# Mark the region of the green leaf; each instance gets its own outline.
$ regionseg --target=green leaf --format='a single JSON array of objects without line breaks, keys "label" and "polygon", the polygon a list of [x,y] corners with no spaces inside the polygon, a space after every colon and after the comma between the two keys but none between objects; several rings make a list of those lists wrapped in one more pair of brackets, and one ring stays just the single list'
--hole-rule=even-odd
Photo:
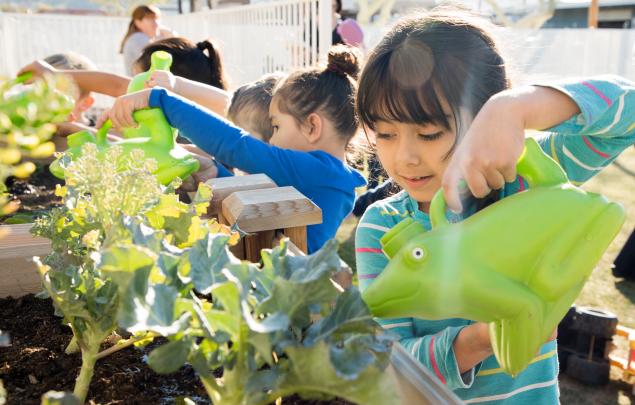
[{"label": "green leaf", "polygon": [[132,333],[143,331],[152,331],[164,336],[169,336],[175,334],[187,325],[191,314],[189,313],[184,313],[177,318],[175,311],[175,303],[179,295],[178,290],[172,286],[164,285],[154,285],[146,286],[145,292],[140,283],[132,283],[128,290],[121,301],[119,319],[120,324]]},{"label": "green leaf", "polygon": [[212,188],[206,184],[200,183],[196,193],[190,205],[196,215],[202,215],[206,214],[209,205],[212,198]]},{"label": "green leaf", "polygon": [[351,288],[338,296],[335,307],[332,312],[325,317],[316,322],[309,328],[305,342],[306,345],[312,345],[317,341],[329,338],[334,334],[340,335],[346,333],[372,333],[376,330],[377,326],[367,306],[356,288]]},{"label": "green leaf", "polygon": [[133,244],[142,246],[147,248],[153,252],[157,253],[160,251],[162,243],[165,237],[165,232],[159,231],[142,223],[139,218],[127,217],[124,220],[124,224],[129,231],[131,231]]},{"label": "green leaf", "polygon": [[160,374],[167,374],[176,372],[179,368],[185,364],[192,348],[193,348],[192,343],[189,339],[182,339],[180,340],[171,341],[153,350],[148,357],[148,365],[156,372]]},{"label": "green leaf", "polygon": [[157,258],[156,254],[150,250],[142,246],[119,244],[102,251],[100,255],[96,255],[96,262],[99,269],[102,273],[109,277],[117,284],[120,294],[124,294],[136,272],[143,272],[147,277]]},{"label": "green leaf", "polygon": [[394,403],[397,394],[392,375],[373,365],[368,366],[353,379],[344,379],[338,376],[337,371],[330,362],[330,349],[325,342],[321,342],[311,347],[295,346],[285,348],[290,361],[289,372],[286,376],[284,382],[279,386],[279,390],[291,389],[302,396],[317,392],[331,394],[355,403],[367,405],[382,405]]},{"label": "green leaf", "polygon": [[197,241],[191,248],[188,255],[191,264],[190,275],[196,290],[203,294],[208,294],[216,283],[222,283],[227,279],[222,274],[222,270],[231,262],[233,257],[226,246],[230,236],[221,234],[212,234],[208,233],[204,238]]}]

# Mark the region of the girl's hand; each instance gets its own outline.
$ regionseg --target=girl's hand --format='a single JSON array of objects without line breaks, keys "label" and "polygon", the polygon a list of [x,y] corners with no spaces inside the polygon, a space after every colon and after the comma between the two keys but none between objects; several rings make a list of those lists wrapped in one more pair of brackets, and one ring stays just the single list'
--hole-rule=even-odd
[{"label": "girl's hand", "polygon": [[199,170],[183,181],[181,188],[186,191],[193,192],[197,190],[199,183],[205,183],[208,179],[216,178],[218,174],[218,170],[216,165],[214,161],[208,156],[203,156],[198,154],[192,153],[192,156],[198,160],[200,164]]},{"label": "girl's hand", "polygon": [[16,76],[19,76],[23,74],[28,72],[32,72],[32,77],[24,83],[28,84],[33,83],[36,78],[42,77],[45,75],[50,75],[58,73],[58,70],[43,60],[36,60],[20,69]]},{"label": "girl's hand", "polygon": [[133,114],[135,111],[149,107],[149,98],[151,90],[150,88],[116,98],[114,104],[111,109],[104,112],[97,122],[97,127],[100,128],[106,120],[110,119],[114,128],[130,128],[137,127],[137,122],[133,119]]},{"label": "girl's hand", "polygon": [[177,92],[177,81],[175,76],[171,72],[165,71],[153,71],[150,77],[145,84],[146,88],[162,87],[173,92]]},{"label": "girl's hand", "polygon": [[525,134],[525,124],[522,112],[514,101],[514,97],[508,96],[503,92],[489,100],[482,108],[474,119],[463,138],[458,144],[445,172],[442,184],[444,194],[448,207],[456,212],[460,212],[462,208],[460,200],[460,181],[465,180],[468,188],[475,197],[482,198],[488,195],[491,191],[503,188],[506,182],[513,182],[516,177],[516,164],[523,150]]}]

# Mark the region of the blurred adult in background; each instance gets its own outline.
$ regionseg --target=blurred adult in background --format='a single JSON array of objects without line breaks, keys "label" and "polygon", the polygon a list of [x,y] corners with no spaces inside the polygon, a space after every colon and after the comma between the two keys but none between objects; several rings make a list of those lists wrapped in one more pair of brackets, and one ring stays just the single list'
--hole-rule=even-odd
[{"label": "blurred adult in background", "polygon": [[158,39],[167,38],[174,36],[174,32],[160,25],[160,11],[157,7],[150,5],[142,5],[135,8],[132,15],[126,34],[121,42],[120,51],[124,58],[124,64],[127,76],[132,76],[134,63],[138,59],[146,45]]}]

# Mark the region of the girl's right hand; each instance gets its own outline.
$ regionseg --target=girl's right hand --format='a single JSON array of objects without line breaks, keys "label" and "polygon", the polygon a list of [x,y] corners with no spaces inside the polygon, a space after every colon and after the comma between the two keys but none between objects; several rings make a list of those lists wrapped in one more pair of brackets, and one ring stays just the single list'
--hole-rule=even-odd
[{"label": "girl's right hand", "polygon": [[151,73],[150,78],[146,81],[145,86],[146,88],[161,87],[173,92],[177,92],[177,82],[176,77],[171,72],[165,71],[155,71]]},{"label": "girl's right hand", "polygon": [[461,192],[460,188],[461,180],[464,180],[473,196],[482,198],[488,195],[491,191],[500,189],[508,182],[513,182],[516,178],[516,164],[524,148],[525,128],[522,105],[516,101],[514,94],[503,92],[490,99],[481,109],[472,122],[469,128],[456,148],[445,171],[442,183],[444,194],[448,207],[456,212],[460,212],[462,208],[460,197]]},{"label": "girl's right hand", "polygon": [[23,74],[28,72],[32,72],[32,77],[24,83],[31,84],[37,78],[42,77],[47,74],[50,75],[58,73],[58,70],[43,60],[37,60],[21,68],[17,74],[18,77]]}]

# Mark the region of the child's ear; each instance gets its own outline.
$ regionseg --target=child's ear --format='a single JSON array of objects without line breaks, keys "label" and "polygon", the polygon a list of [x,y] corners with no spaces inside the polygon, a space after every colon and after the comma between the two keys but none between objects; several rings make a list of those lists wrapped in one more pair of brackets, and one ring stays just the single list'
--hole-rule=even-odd
[{"label": "child's ear", "polygon": [[312,113],[306,118],[303,132],[307,140],[310,144],[314,144],[318,142],[321,138],[324,126],[324,122],[322,118],[318,113]]}]

